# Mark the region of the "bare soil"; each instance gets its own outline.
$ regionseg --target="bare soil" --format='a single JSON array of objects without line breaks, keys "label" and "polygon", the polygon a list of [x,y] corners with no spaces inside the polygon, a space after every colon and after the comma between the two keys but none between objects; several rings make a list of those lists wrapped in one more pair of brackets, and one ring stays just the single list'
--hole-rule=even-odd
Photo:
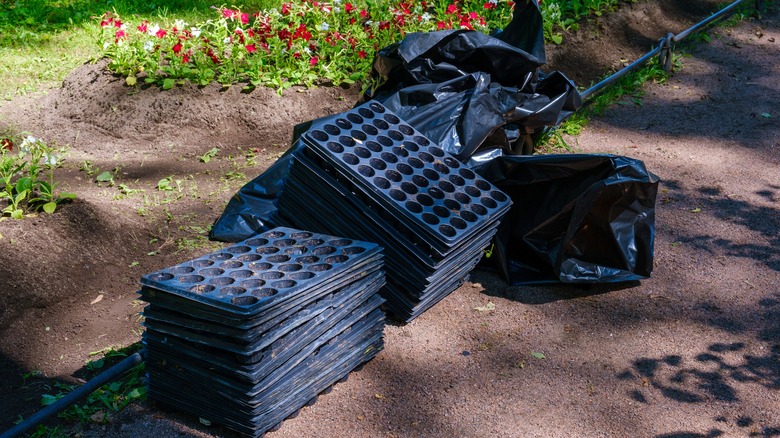
[{"label": "bare soil", "polygon": [[[568,140],[584,153],[608,152],[640,158],[662,179],[657,212],[656,258],[653,277],[640,283],[584,288],[569,286],[510,287],[493,274],[476,271],[470,281],[411,324],[387,326],[385,352],[269,436],[557,436],[662,437],[780,436],[780,169],[780,111],[780,34],[776,14],[711,31],[712,42],[689,46],[683,69],[664,84],[647,84],[641,106],[627,100],[591,122],[582,135]],[[57,88],[42,96],[18,98],[0,105],[0,122],[69,148],[68,160],[58,176],[64,190],[78,193],[78,200],[50,215],[0,222],[0,431],[40,408],[39,399],[56,382],[76,383],[90,352],[139,342],[141,330],[135,293],[139,276],[214,250],[221,244],[206,241],[202,231],[218,217],[227,201],[246,180],[259,174],[287,148],[294,124],[347,109],[357,100],[358,90],[326,87],[290,90],[280,97],[274,91],[184,87],[168,91],[128,88],[99,64],[79,67]],[[626,5],[617,12],[584,23],[558,47],[548,47],[549,69],[558,69],[585,85],[640,55],[666,33],[683,30],[713,11],[717,2],[657,0]],[[145,402],[132,405],[103,424],[66,426],[66,430],[85,436],[234,436],[228,430],[201,425],[197,419]],[[95,168],[115,171],[116,186],[99,185],[80,165],[86,160]],[[170,176],[179,182],[173,191],[157,191],[157,181]],[[198,158],[215,146],[220,152],[207,164]],[[143,192],[121,194],[119,183]],[[490,302],[496,305],[493,311],[474,310]],[[31,371],[42,371],[41,377],[22,378]]]}]

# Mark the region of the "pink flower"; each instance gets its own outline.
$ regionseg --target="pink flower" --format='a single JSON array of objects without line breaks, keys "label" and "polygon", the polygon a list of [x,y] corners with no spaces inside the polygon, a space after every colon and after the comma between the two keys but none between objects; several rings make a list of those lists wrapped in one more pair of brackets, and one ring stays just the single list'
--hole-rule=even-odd
[{"label": "pink flower", "polygon": [[235,14],[233,10],[229,9],[224,9],[223,12],[223,17],[232,19],[234,15]]},{"label": "pink flower", "polygon": [[245,25],[249,23],[249,14],[247,13],[242,13],[240,17],[241,19],[241,23]]},{"label": "pink flower", "polygon": [[182,49],[182,44],[180,43],[176,43],[172,48],[172,49],[175,54],[179,54],[180,53]]},{"label": "pink flower", "polygon": [[163,29],[159,29],[156,33],[155,35],[159,38],[164,38],[166,35],[167,33],[168,32]]},{"label": "pink flower", "polygon": [[281,14],[284,15],[288,15],[290,12],[290,3],[283,3],[281,6]]},{"label": "pink flower", "polygon": [[469,14],[469,18],[472,20],[476,20],[480,17],[479,16],[476,12],[470,12]]},{"label": "pink flower", "polygon": [[126,37],[125,31],[121,29],[119,30],[117,30],[115,34],[115,43],[116,43],[120,42],[118,41]]},{"label": "pink flower", "polygon": [[447,8],[446,13],[449,14],[456,14],[457,12],[457,6],[453,4],[450,4]]},{"label": "pink flower", "polygon": [[255,44],[249,44],[245,46],[245,50],[246,49],[248,53],[253,53],[257,51]]},{"label": "pink flower", "polygon": [[137,28],[139,32],[144,33],[146,33],[148,29],[148,21],[146,20],[144,20]]},{"label": "pink flower", "polygon": [[363,8],[360,12],[360,17],[363,18],[367,18],[368,16],[368,12],[364,9]]},{"label": "pink flower", "polygon": [[345,6],[345,11],[348,13],[352,12],[355,8],[351,3],[346,3]]},{"label": "pink flower", "polygon": [[440,30],[447,29],[448,27],[446,23],[442,21],[438,21],[437,24],[437,29]]},{"label": "pink flower", "polygon": [[318,58],[315,56],[310,58],[309,62],[311,66],[315,66],[318,62]]}]

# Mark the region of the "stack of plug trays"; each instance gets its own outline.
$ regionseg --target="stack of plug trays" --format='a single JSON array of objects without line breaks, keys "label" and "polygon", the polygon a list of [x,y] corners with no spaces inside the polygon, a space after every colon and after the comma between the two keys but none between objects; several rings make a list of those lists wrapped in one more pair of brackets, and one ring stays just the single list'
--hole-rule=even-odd
[{"label": "stack of plug trays", "polygon": [[277,203],[279,215],[275,220],[283,224],[375,242],[383,246],[386,258],[387,284],[380,293],[387,301],[387,309],[401,320],[411,321],[462,284],[488,247],[502,216],[512,206],[509,197],[455,159],[377,102],[370,102],[314,126],[302,136],[305,146],[297,151],[282,193]]},{"label": "stack of plug trays", "polygon": [[277,426],[353,370],[372,358],[383,348],[384,313],[380,308],[384,300],[376,293],[385,283],[381,248],[376,244],[285,228],[277,228],[219,251],[142,277],[141,297],[150,304],[144,310],[146,331],[144,336],[147,352],[146,364],[149,375],[149,395],[157,401],[250,436],[259,436]]}]

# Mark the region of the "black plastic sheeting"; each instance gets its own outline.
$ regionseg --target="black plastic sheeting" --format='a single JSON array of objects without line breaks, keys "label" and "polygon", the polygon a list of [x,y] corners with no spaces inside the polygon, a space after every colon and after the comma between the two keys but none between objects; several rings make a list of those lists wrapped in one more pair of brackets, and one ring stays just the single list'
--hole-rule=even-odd
[{"label": "black plastic sheeting", "polygon": [[650,276],[653,267],[655,212],[655,204],[659,179],[647,170],[641,161],[621,156],[572,154],[566,155],[514,156],[499,157],[476,167],[477,171],[512,198],[514,205],[501,224],[489,258],[483,259],[483,266],[488,265],[502,273],[510,284],[525,284],[559,282],[570,283],[609,283],[638,280]]},{"label": "black plastic sheeting", "polygon": [[[499,269],[511,283],[558,282],[615,282],[647,277],[652,269],[654,224],[655,177],[645,171],[642,163],[627,158],[577,155],[555,155],[544,157],[522,157],[533,152],[531,136],[545,128],[557,125],[582,105],[582,100],[573,83],[559,72],[543,73],[538,68],[545,63],[541,15],[535,0],[524,0],[516,3],[513,19],[505,29],[490,36],[475,31],[457,30],[411,34],[402,41],[381,50],[375,59],[372,74],[375,84],[357,104],[374,98],[447,152],[465,162],[511,196],[515,206],[502,224],[496,243]],[[236,242],[276,226],[272,219],[277,210],[275,203],[288,175],[294,152],[303,147],[300,137],[319,119],[295,127],[292,147],[264,173],[248,183],[232,198],[210,233],[213,239]],[[550,176],[544,192],[541,184],[529,184],[525,173],[541,172],[525,167],[528,162],[550,175],[561,174],[578,175],[569,179]],[[599,208],[616,194],[617,187],[630,188],[621,200],[616,200],[609,212],[588,210],[588,205]],[[544,226],[526,224],[532,212],[550,219]],[[593,231],[612,229],[616,237],[602,243],[605,232]],[[514,186],[525,185],[541,191],[525,194]],[[577,222],[590,224],[586,230],[569,230]],[[623,230],[634,225],[635,232],[626,234]],[[533,195],[531,204],[521,197]],[[534,255],[525,254],[529,247]]]}]

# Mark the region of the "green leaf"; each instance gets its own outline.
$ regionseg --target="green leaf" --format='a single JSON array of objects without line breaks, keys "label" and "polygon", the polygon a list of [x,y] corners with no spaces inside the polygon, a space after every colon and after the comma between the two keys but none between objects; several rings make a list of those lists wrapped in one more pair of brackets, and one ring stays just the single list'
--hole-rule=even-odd
[{"label": "green leaf", "polygon": [[762,115],[761,116],[765,118],[770,118],[773,116],[769,113],[765,112],[760,114]]},{"label": "green leaf", "polygon": [[693,213],[698,213],[702,211],[702,209],[697,207],[698,208],[696,208],[689,210]]},{"label": "green leaf", "polygon": [[23,219],[23,211],[20,209],[16,209],[11,212],[11,217],[14,219]]},{"label": "green leaf", "polygon": [[68,192],[61,192],[63,193],[59,193],[59,199],[69,199],[71,200],[76,198],[78,196],[74,193]]},{"label": "green leaf", "polygon": [[97,176],[96,179],[97,182],[113,182],[113,177],[112,173],[108,171],[104,171]]},{"label": "green leaf", "polygon": [[22,193],[20,192],[28,191],[32,189],[32,179],[29,177],[24,177],[18,179],[15,185],[15,189],[17,193]]},{"label": "green leaf", "polygon": [[555,34],[551,36],[551,39],[554,44],[559,45],[562,43],[562,35],[558,34]]},{"label": "green leaf", "polygon": [[138,387],[140,388],[135,388],[129,392],[128,391],[127,398],[130,399],[136,399],[140,398],[144,396],[146,392],[146,388],[144,387]]},{"label": "green leaf", "polygon": [[44,204],[42,208],[43,208],[44,212],[48,214],[51,214],[56,210],[57,204],[56,202],[49,202]]},{"label": "green leaf", "polygon": [[175,84],[175,80],[173,79],[167,78],[163,80],[162,89],[164,90],[168,90],[173,88]]},{"label": "green leaf", "polygon": [[545,355],[543,353],[539,352],[533,352],[532,351],[531,356],[537,359],[545,359]]},{"label": "green leaf", "polygon": [[126,79],[126,84],[129,86],[135,86],[137,82],[137,78],[134,76],[128,76]]},{"label": "green leaf", "polygon": [[41,396],[41,400],[40,402],[42,406],[48,406],[56,402],[59,398],[59,397],[52,395],[48,394],[44,394]]},{"label": "green leaf", "polygon": [[214,147],[200,157],[200,161],[204,163],[208,163],[210,160],[216,156],[218,152],[218,148]]}]

